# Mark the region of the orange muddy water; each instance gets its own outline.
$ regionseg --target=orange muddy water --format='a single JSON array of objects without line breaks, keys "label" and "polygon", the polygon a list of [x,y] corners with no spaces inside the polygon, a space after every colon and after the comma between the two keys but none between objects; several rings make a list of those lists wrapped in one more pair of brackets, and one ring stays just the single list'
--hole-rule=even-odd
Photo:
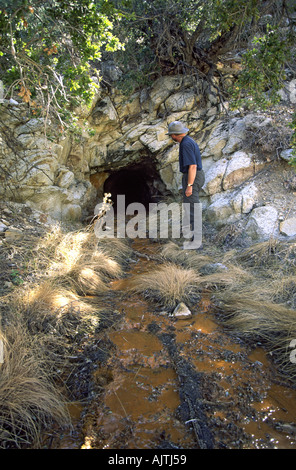
[{"label": "orange muddy water", "polygon": [[[234,335],[225,331],[215,318],[209,294],[205,293],[198,304],[192,308],[193,317],[185,320],[179,320],[154,312],[152,307],[140,296],[124,297],[117,301],[116,309],[123,315],[118,323],[103,333],[111,345],[108,359],[103,363],[98,363],[92,375],[93,397],[87,405],[78,404],[70,409],[73,420],[73,432],[63,436],[55,446],[59,448],[126,449],[199,449],[204,441],[212,448],[237,448],[256,449],[265,448],[296,449],[296,391],[282,385],[269,357],[261,347],[251,348]],[[157,263],[141,257],[134,265],[125,279],[112,282],[112,290],[117,293],[126,291],[132,278],[138,274],[156,268]],[[148,255],[154,252],[156,245],[140,239],[134,246],[136,250]],[[188,381],[192,382],[200,397],[191,403],[186,387]],[[167,348],[162,338],[171,338],[174,352],[172,357],[172,348]],[[202,415],[197,416],[195,407],[197,402]],[[207,437],[201,437],[199,425],[202,420],[202,435]],[[186,374],[181,368],[186,365]]]}]

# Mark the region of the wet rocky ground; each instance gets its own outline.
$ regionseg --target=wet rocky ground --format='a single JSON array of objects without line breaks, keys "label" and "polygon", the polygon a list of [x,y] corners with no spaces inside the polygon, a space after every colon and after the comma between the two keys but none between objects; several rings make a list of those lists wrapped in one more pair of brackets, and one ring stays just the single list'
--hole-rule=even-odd
[{"label": "wet rocky ground", "polygon": [[[94,336],[86,338],[77,357],[75,370],[67,385],[72,391],[72,403],[70,411],[73,419],[73,429],[63,434],[51,430],[45,438],[44,447],[53,448],[115,449],[296,449],[296,391],[283,383],[274,366],[271,358],[260,344],[248,344],[232,332],[226,330],[212,303],[210,294],[205,292],[193,308],[191,317],[181,320],[162,314],[140,297],[128,294],[129,278],[156,266],[152,262],[141,256],[136,261],[125,279],[113,282],[112,291],[106,295],[106,314]],[[145,241],[140,249],[142,253],[150,254],[155,249]]]},{"label": "wet rocky ground", "polygon": [[[232,331],[228,331],[223,323],[223,315],[216,309],[209,292],[204,291],[200,300],[191,306],[192,316],[182,320],[163,314],[138,295],[131,295],[128,289],[130,280],[138,274],[155,269],[157,262],[152,259],[158,244],[144,240],[134,245],[136,254],[124,279],[113,281],[111,290],[102,294],[105,313],[94,333],[82,335],[78,342],[79,348],[71,357],[71,372],[63,379],[69,399],[69,410],[72,420],[71,430],[46,429],[43,438],[43,448],[55,449],[198,449],[203,448],[226,449],[296,449],[296,390],[284,383],[270,356],[260,343],[247,343]],[[8,227],[0,238],[1,250],[1,296],[29,280],[35,274],[26,270],[29,255],[34,253],[34,242],[46,232],[45,221],[10,206],[2,208],[2,223]]]}]

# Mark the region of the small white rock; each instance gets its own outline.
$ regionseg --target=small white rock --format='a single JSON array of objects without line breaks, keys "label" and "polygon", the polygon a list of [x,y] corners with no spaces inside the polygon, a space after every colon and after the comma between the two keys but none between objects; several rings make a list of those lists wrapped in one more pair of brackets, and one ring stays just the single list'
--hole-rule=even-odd
[{"label": "small white rock", "polygon": [[187,319],[192,317],[192,314],[188,307],[187,307],[185,303],[182,302],[178,304],[178,305],[174,310],[172,314],[172,316],[176,318],[177,319]]}]

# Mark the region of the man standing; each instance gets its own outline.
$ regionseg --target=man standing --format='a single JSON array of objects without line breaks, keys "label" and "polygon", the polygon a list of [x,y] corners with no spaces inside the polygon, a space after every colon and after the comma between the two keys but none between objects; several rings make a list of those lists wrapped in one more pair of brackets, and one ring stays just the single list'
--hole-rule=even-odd
[{"label": "man standing", "polygon": [[205,181],[205,176],[202,167],[202,162],[200,150],[198,144],[190,137],[186,134],[190,131],[178,121],[174,121],[168,125],[168,135],[176,142],[180,143],[179,152],[179,168],[183,175],[182,178],[183,202],[187,208],[189,202],[190,214],[190,223],[192,233],[201,228],[196,226],[195,222],[202,223],[202,220],[195,221],[195,204],[199,202],[199,192]]}]

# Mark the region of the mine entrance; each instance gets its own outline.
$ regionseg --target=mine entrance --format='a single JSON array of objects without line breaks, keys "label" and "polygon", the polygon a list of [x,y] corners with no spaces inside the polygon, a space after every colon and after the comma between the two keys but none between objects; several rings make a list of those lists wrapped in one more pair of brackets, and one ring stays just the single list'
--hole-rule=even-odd
[{"label": "mine entrance", "polygon": [[107,179],[104,184],[104,193],[110,193],[114,206],[116,212],[117,195],[125,195],[125,203],[126,207],[130,204],[135,202],[143,204],[147,209],[150,202],[158,202],[166,192],[165,186],[161,180],[157,171],[151,163],[143,163],[139,164],[135,164],[130,166],[113,172]]}]

